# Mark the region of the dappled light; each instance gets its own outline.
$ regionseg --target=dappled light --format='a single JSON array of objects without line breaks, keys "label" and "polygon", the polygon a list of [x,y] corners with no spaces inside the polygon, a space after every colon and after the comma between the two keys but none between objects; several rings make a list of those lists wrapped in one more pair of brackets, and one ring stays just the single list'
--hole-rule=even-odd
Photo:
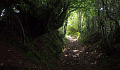
[{"label": "dappled light", "polygon": [[66,38],[70,40],[72,42],[78,41],[77,40],[77,38],[67,35]]},{"label": "dappled light", "polygon": [[78,28],[79,30],[78,25],[78,23],[79,19],[78,18],[77,11],[73,11],[68,18],[67,23],[66,35],[68,35],[66,37],[70,36],[74,37],[73,36],[77,38],[78,38],[80,33],[79,34]]},{"label": "dappled light", "polygon": [[0,0],[0,70],[6,70],[10,69],[11,70],[120,70],[120,15],[120,0]]},{"label": "dappled light", "polygon": [[[99,57],[100,59],[102,55],[102,52],[101,54],[96,52],[96,50],[92,51],[88,50],[87,51],[84,45],[83,45],[74,37],[66,36],[68,37],[67,40],[68,38],[67,46],[64,50],[62,56],[63,54],[63,57],[60,63],[62,65],[59,66],[60,70],[64,70],[69,68],[70,69],[74,68],[74,66],[76,70],[90,70],[88,69],[92,70],[90,69],[97,67]],[[76,39],[75,41],[73,40]]]}]

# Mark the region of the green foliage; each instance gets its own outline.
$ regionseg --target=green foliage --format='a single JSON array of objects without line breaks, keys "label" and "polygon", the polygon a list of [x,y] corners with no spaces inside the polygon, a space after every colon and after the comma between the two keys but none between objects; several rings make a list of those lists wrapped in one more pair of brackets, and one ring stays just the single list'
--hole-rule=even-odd
[{"label": "green foliage", "polygon": [[63,36],[62,35],[61,33],[60,35],[58,31],[52,31],[49,33],[47,33],[41,36],[35,40],[33,40],[29,37],[26,38],[26,45],[24,45],[14,38],[10,37],[9,37],[5,39],[6,41],[7,42],[8,42],[13,46],[16,48],[18,48],[28,56],[31,60],[32,61],[37,63],[41,66],[45,66],[49,68],[53,68],[52,69],[56,68],[57,65],[55,65],[56,61],[57,60],[61,58],[61,54],[63,49],[64,49],[65,45],[65,41]]},{"label": "green foliage", "polygon": [[[61,57],[62,49],[63,49],[65,44],[62,38],[62,36],[60,36],[58,31],[52,31],[54,32],[47,33],[41,36],[37,39],[38,40],[34,42],[36,43],[30,43],[30,41],[27,43],[32,46],[33,45],[35,45],[31,48],[34,49],[28,52],[27,53],[30,58],[38,63],[38,64],[43,65],[43,64],[48,67],[50,68],[54,68],[57,66],[53,64],[55,63],[54,62],[55,60],[60,58]],[[40,50],[38,51],[34,50],[36,49]],[[42,44],[44,45],[38,45],[41,44]],[[35,42],[39,42],[39,44],[38,43]]]},{"label": "green foliage", "polygon": [[60,35],[64,38],[64,26],[63,26],[58,29]]},{"label": "green foliage", "polygon": [[116,44],[120,42],[119,38],[120,40],[120,26],[119,19],[120,21],[119,14],[120,10],[117,8],[120,8],[120,6],[118,5],[120,2],[120,1],[116,0],[110,0],[106,1],[102,0],[76,0],[72,1],[69,7],[69,9],[68,9],[71,14],[70,15],[68,19],[67,32],[68,35],[76,35],[78,31],[79,36],[79,40],[87,44],[92,44],[99,41],[102,50],[106,51],[105,53],[107,52],[108,53],[113,50],[115,44]]},{"label": "green foliage", "polygon": [[[41,65],[43,64],[49,67],[54,68],[54,59],[59,59],[61,56],[62,50],[64,47],[65,42],[63,39],[63,34],[59,34],[59,32],[53,30],[56,30],[63,25],[64,20],[67,18],[66,15],[68,8],[69,4],[69,0],[53,0],[55,1],[49,0],[34,0],[36,1],[30,0],[25,0],[15,1],[17,0],[9,1],[7,0],[3,1],[4,0],[0,1],[0,10],[1,12],[4,8],[5,9],[4,16],[0,16],[0,22],[3,21],[4,25],[7,26],[12,29],[17,31],[13,31],[14,36],[13,38],[14,40],[10,39],[11,42],[12,40],[13,45],[15,45],[19,47],[24,51],[26,51],[25,53],[33,60],[37,62],[37,63]],[[15,37],[22,37],[24,40],[25,38],[25,42],[24,44],[20,43],[14,38]],[[23,31],[25,35],[24,38],[22,36],[22,31]],[[5,29],[6,31],[10,31],[12,34],[12,31]],[[37,42],[39,43],[36,43],[36,39],[38,39]],[[4,27],[1,25],[0,23],[0,27]],[[21,28],[25,28],[23,29],[21,31]],[[16,30],[19,29],[18,31]],[[16,35],[14,34],[18,34]],[[7,3],[9,4],[6,4]],[[20,12],[17,12],[18,11]],[[13,28],[14,27],[16,28]]]},{"label": "green foliage", "polygon": [[[53,58],[57,59],[60,57],[62,50],[64,47],[65,42],[64,38],[67,31],[67,35],[75,36],[76,34],[77,38],[78,36],[80,41],[90,45],[97,42],[100,42],[100,46],[101,50],[106,52],[107,53],[111,52],[115,47],[113,46],[115,45],[119,43],[120,43],[120,13],[119,15],[120,9],[120,1],[118,0],[34,0],[19,0],[21,1],[13,0],[9,0],[11,1],[6,0],[2,0],[0,3],[0,11],[2,12],[3,9],[5,9],[4,16],[0,16],[0,22],[5,23],[4,25],[12,28],[13,26],[17,28],[21,29],[19,25],[23,24],[22,25],[25,30],[26,37],[25,39],[28,46],[23,45],[10,39],[11,42],[16,42],[12,44],[21,47],[21,49],[27,50],[27,55],[38,63],[43,64],[49,67],[53,67],[54,66],[53,62]],[[40,42],[36,44],[36,41],[28,37],[30,36],[35,39],[38,39],[37,42]],[[14,34],[18,34],[17,29],[14,29]],[[53,31],[58,29],[60,27],[59,32],[55,31]],[[1,24],[0,27],[4,27]],[[67,26],[67,30],[65,27],[63,26]],[[17,14],[17,11],[21,11],[19,12]]]},{"label": "green foliage", "polygon": [[76,11],[75,11],[71,13],[68,19],[67,30],[67,35],[76,36],[74,35],[78,36],[78,22],[77,15]]}]

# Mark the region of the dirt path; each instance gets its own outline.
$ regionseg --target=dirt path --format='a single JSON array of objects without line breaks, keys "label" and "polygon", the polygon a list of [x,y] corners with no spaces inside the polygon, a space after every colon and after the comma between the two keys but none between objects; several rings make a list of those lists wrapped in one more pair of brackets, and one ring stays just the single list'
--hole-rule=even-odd
[{"label": "dirt path", "polygon": [[[97,54],[93,52],[89,52],[85,51],[85,49],[81,44],[81,43],[76,40],[78,39],[76,39],[72,37],[73,38],[69,38],[68,40],[67,47],[64,51],[62,55],[63,57],[60,62],[60,65],[58,69],[61,70],[97,70],[96,67],[95,63],[96,64],[97,57],[95,58],[94,56]],[[91,55],[92,54],[94,55]]]},{"label": "dirt path", "polygon": [[67,46],[65,50],[63,51],[61,60],[56,60],[56,64],[58,67],[59,68],[51,69],[45,67],[41,67],[37,64],[29,59],[19,48],[15,47],[13,47],[10,43],[2,42],[4,41],[0,40],[0,70],[120,70],[120,55],[115,55],[110,57],[112,58],[103,59],[104,55],[101,53],[99,51],[99,54],[95,48],[97,47],[98,43],[96,43],[92,45],[88,48],[87,48],[81,44],[81,43],[76,40],[78,39],[71,37],[73,38],[68,38]]}]

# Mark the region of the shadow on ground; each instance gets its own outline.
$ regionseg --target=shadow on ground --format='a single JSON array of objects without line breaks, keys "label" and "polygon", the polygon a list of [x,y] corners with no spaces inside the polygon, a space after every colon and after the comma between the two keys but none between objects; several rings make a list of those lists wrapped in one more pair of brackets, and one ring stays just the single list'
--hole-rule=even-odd
[{"label": "shadow on ground", "polygon": [[[68,38],[67,46],[65,50],[63,51],[61,61],[60,59],[59,65],[57,70],[117,70],[117,68],[115,68],[116,66],[114,67],[115,62],[114,64],[109,64],[111,63],[107,58],[107,62],[105,62],[106,60],[105,56],[106,57],[103,53],[97,52],[97,50],[95,49],[98,44],[99,43],[96,43],[92,45],[88,48],[89,47],[86,47],[79,42],[76,38],[72,37],[70,38]],[[112,58],[111,60],[114,62],[114,61]]]}]

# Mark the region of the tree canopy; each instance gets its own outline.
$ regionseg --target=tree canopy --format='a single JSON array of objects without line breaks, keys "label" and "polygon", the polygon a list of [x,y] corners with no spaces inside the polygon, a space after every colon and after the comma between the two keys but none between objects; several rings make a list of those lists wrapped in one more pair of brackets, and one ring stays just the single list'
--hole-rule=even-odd
[{"label": "tree canopy", "polygon": [[[12,37],[22,37],[23,39],[23,43],[26,47],[25,43],[32,45],[32,50],[28,53],[31,53],[31,51],[34,51],[36,45],[35,42],[38,39],[44,40],[41,42],[47,42],[49,43],[45,44],[47,50],[45,50],[42,52],[36,52],[38,53],[33,55],[37,56],[42,59],[47,60],[46,58],[47,58],[46,56],[42,57],[39,54],[43,53],[47,51],[49,54],[45,54],[48,56],[50,54],[54,55],[60,55],[62,51],[64,42],[65,42],[65,35],[77,36],[78,40],[80,41],[88,46],[89,46],[95,43],[100,43],[95,47],[101,51],[99,52],[103,52],[109,55],[110,54],[116,51],[120,46],[120,1],[118,0],[18,0],[20,1],[14,0],[1,0],[0,3],[0,29],[1,33],[7,32],[6,33],[5,35],[10,34],[14,36]],[[28,49],[28,47],[31,49],[31,47],[27,46],[26,48]],[[32,42],[28,41],[32,39]]]}]

